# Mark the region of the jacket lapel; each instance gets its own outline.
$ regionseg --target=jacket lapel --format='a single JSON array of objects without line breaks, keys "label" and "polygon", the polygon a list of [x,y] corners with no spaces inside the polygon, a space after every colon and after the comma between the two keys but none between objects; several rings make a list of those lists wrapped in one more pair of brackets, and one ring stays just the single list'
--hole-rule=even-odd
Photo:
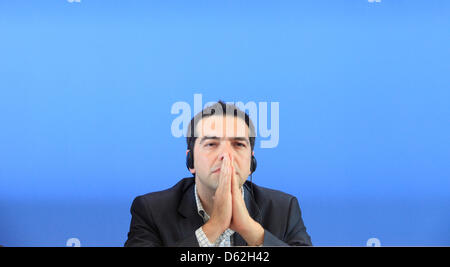
[{"label": "jacket lapel", "polygon": [[180,205],[179,203],[178,212],[185,218],[180,221],[180,229],[181,233],[188,233],[192,232],[196,230],[203,225],[203,219],[198,215],[196,205],[194,191],[194,182],[192,182],[184,192],[181,198]]}]

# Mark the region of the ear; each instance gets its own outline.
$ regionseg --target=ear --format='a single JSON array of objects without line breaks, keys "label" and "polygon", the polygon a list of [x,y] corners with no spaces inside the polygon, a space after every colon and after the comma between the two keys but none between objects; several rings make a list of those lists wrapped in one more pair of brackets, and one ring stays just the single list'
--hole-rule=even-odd
[{"label": "ear", "polygon": [[[190,167],[189,170],[194,176],[195,172],[195,168],[191,169]],[[186,158],[190,150],[188,148],[186,151]]]},{"label": "ear", "polygon": [[254,151],[252,151],[252,156],[254,156]]}]

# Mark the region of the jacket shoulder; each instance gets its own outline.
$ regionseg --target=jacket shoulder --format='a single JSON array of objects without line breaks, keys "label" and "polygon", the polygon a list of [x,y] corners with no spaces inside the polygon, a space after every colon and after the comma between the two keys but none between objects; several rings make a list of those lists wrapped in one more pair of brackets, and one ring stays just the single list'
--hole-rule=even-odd
[{"label": "jacket shoulder", "polygon": [[[288,214],[290,209],[291,209],[292,205],[297,205],[298,201],[296,197],[290,194],[274,189],[264,187],[253,184],[253,198],[259,207],[264,213],[268,212],[282,216]],[[250,192],[252,191],[250,182],[248,188]]]},{"label": "jacket shoulder", "polygon": [[194,177],[184,178],[172,187],[164,190],[158,191],[153,192],[138,196],[134,199],[137,200],[151,206],[167,207],[173,205],[178,205],[180,199],[183,195],[194,183]]},{"label": "jacket shoulder", "polygon": [[[255,199],[262,201],[274,201],[289,202],[293,200],[291,199],[296,199],[296,197],[292,195],[279,190],[274,189],[256,185],[257,184],[253,184],[253,192]],[[251,186],[250,182],[248,187],[251,192]]]}]

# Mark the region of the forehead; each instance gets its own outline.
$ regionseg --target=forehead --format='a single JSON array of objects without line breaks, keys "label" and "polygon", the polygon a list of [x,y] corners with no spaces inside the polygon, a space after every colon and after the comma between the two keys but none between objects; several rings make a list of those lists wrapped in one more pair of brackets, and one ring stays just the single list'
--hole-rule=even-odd
[{"label": "forehead", "polygon": [[224,116],[220,115],[218,116],[212,115],[214,116],[207,117],[200,120],[197,125],[195,131],[197,137],[209,136],[226,137],[249,137],[249,129],[243,118],[231,116]]}]

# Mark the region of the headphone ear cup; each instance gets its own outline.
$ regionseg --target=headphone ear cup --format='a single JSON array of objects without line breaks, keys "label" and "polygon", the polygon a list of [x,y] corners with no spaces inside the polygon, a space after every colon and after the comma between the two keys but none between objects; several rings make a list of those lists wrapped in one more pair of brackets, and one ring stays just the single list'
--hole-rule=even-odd
[{"label": "headphone ear cup", "polygon": [[193,157],[191,153],[191,151],[189,151],[186,157],[186,165],[188,169],[189,171],[189,169],[193,169],[194,168]]},{"label": "headphone ear cup", "polygon": [[251,161],[250,172],[252,173],[256,170],[257,164],[256,158],[252,155]]}]

